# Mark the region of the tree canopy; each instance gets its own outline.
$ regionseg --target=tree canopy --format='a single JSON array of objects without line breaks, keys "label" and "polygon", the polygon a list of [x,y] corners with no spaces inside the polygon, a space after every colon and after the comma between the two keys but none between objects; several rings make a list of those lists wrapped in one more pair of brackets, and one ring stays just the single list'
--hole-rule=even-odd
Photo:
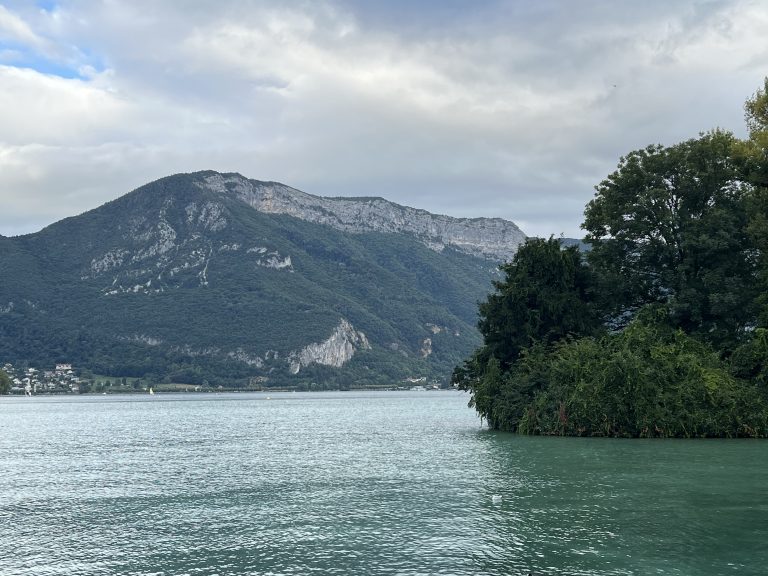
[{"label": "tree canopy", "polygon": [[594,284],[591,270],[583,263],[581,254],[576,247],[562,249],[559,240],[552,238],[548,240],[530,238],[522,245],[511,262],[502,266],[501,270],[505,275],[504,281],[494,283],[495,290],[479,307],[479,329],[484,338],[488,353],[498,359],[506,367],[517,359],[521,351],[535,342],[554,342],[568,335],[591,334],[600,323],[592,305]]},{"label": "tree canopy", "polygon": [[7,374],[2,370],[0,370],[0,394],[9,394],[11,387],[11,381]]},{"label": "tree canopy", "polygon": [[717,130],[670,147],[656,145],[632,152],[620,160],[618,169],[596,187],[596,196],[586,207],[583,227],[591,244],[590,262],[603,277],[611,279],[603,285],[614,287],[611,296],[615,312],[657,302],[668,304],[671,321],[688,332],[705,335],[708,340],[720,343],[737,334],[753,319],[752,303],[755,297],[753,246],[747,230],[746,196],[750,190],[741,179],[734,151],[737,140],[729,133]]},{"label": "tree canopy", "polygon": [[495,418],[491,405],[497,392],[500,375],[514,365],[522,352],[537,343],[551,344],[565,337],[593,334],[600,328],[600,321],[593,302],[594,280],[577,247],[561,248],[560,240],[529,238],[519,249],[511,262],[500,267],[505,276],[504,280],[494,282],[494,291],[479,307],[479,328],[485,343],[472,357],[454,370],[453,381],[462,388],[474,391],[474,404],[489,418]]},{"label": "tree canopy", "polygon": [[454,374],[454,383],[472,393],[471,403],[492,428],[535,434],[634,436],[768,436],[768,178],[768,78],[745,106],[750,138],[742,141],[724,130],[714,130],[672,146],[652,145],[621,157],[617,169],[596,187],[595,197],[586,207],[583,228],[591,248],[585,259],[576,249],[562,249],[555,240],[528,240],[511,263],[502,268],[505,278],[479,307],[479,327],[485,342]]}]

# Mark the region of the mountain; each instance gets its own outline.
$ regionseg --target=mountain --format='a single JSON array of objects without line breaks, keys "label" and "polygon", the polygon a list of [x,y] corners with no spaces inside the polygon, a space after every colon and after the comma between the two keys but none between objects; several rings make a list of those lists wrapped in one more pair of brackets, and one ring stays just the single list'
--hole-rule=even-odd
[{"label": "mountain", "polygon": [[562,247],[566,248],[574,246],[583,253],[591,252],[591,245],[587,242],[582,239],[572,238],[560,238],[560,242]]},{"label": "mountain", "polygon": [[406,233],[421,239],[428,247],[440,251],[449,246],[461,252],[502,261],[511,259],[517,246],[525,239],[525,235],[514,223],[498,218],[456,218],[432,214],[426,211],[403,206],[375,197],[351,198],[325,198],[307,194],[279,183],[248,180],[237,174],[222,174],[212,173],[203,177],[204,183],[199,184],[222,195],[232,194],[261,212],[294,216],[303,220],[327,225],[339,230],[358,233],[367,232]]},{"label": "mountain", "polygon": [[320,198],[278,183],[250,180],[238,175],[207,171],[162,178],[80,216],[64,219],[34,234],[0,239],[0,361],[43,366],[67,361],[97,373],[196,383],[239,385],[254,379],[267,386],[314,382],[346,383],[391,383],[410,376],[446,379],[452,368],[478,344],[475,304],[487,294],[498,263],[511,257],[524,236],[513,223],[498,219],[458,219],[401,206],[379,198]]}]

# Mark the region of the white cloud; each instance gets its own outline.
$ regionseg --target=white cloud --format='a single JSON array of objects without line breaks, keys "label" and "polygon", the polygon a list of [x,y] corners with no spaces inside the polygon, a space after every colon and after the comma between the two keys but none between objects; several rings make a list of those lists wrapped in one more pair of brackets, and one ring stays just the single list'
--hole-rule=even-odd
[{"label": "white cloud", "polygon": [[364,4],[247,2],[86,2],[72,0],[48,14],[14,6],[0,10],[0,34],[8,32],[79,74],[80,79],[65,79],[15,67],[18,54],[0,55],[0,190],[0,200],[14,223],[0,232],[31,230],[55,219],[93,207],[144,182],[174,172],[209,168],[240,172],[254,178],[279,180],[316,194],[382,195],[396,201],[458,216],[501,216],[518,221],[528,233],[577,235],[583,205],[592,196],[592,186],[613,169],[620,154],[653,142],[672,143],[717,125],[742,132],[742,102],[762,82],[768,47],[763,39],[768,25],[768,8],[762,2],[599,2],[575,5],[566,1],[529,4],[480,2],[457,15],[434,18],[427,7],[410,6],[406,26],[394,26],[381,6],[370,11]]},{"label": "white cloud", "polygon": [[30,69],[22,69],[9,66],[0,66],[0,114],[1,137],[4,142],[19,145],[31,143],[40,144],[58,144],[77,143],[85,141],[98,142],[111,138],[124,127],[126,104],[110,92],[83,81],[42,74]]},{"label": "white cloud", "polygon": [[16,14],[10,11],[4,6],[0,4],[0,40],[14,41],[26,46],[42,49],[46,46],[47,42],[33,31],[31,27],[20,17]]}]

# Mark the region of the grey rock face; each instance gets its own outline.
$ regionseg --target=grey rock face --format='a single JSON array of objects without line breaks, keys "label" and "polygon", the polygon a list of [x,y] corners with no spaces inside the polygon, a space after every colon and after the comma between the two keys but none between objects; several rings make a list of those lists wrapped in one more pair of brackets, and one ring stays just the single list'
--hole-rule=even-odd
[{"label": "grey rock face", "polygon": [[199,186],[221,194],[233,195],[261,212],[290,215],[306,221],[327,225],[340,230],[355,233],[370,232],[403,233],[413,234],[432,250],[440,251],[448,246],[465,253],[499,261],[510,260],[526,236],[513,222],[497,218],[454,218],[396,204],[380,198],[332,198],[315,196],[278,183],[249,180],[237,174],[208,174],[198,182]]},{"label": "grey rock face", "polygon": [[297,374],[301,368],[315,363],[339,368],[352,359],[357,349],[370,349],[371,345],[364,333],[356,330],[347,320],[342,318],[332,335],[325,341],[318,343],[311,343],[298,352],[290,353],[288,360],[291,374]]}]

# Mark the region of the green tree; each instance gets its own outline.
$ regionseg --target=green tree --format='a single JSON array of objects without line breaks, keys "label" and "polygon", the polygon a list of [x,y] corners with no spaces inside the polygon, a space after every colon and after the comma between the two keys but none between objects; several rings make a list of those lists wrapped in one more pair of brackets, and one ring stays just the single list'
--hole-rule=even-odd
[{"label": "green tree", "polygon": [[757,328],[751,338],[741,346],[736,349],[730,360],[732,373],[737,377],[751,381],[768,392],[768,329],[762,328]]},{"label": "green tree", "polygon": [[632,152],[621,159],[617,170],[596,187],[596,196],[586,207],[583,227],[593,248],[589,256],[610,296],[610,305],[616,315],[636,310],[648,303],[659,302],[668,306],[671,323],[717,344],[732,346],[734,337],[754,321],[755,267],[753,243],[747,231],[747,197],[749,188],[740,177],[741,173],[735,152],[738,142],[729,132],[716,130],[670,147],[656,145]]},{"label": "green tree", "polygon": [[[583,227],[592,246],[587,269],[576,254],[557,249],[552,241],[530,240],[503,270],[507,276],[480,307],[480,327],[485,344],[454,371],[453,382],[472,392],[471,403],[491,427],[530,434],[629,436],[768,436],[768,96],[768,79],[745,106],[750,138],[743,142],[719,129],[673,146],[650,146],[622,157],[617,170],[596,187],[596,195],[586,208]],[[597,310],[612,330],[600,338]]]},{"label": "green tree", "polygon": [[[463,389],[472,391],[472,404],[493,427],[501,417],[496,403],[504,373],[510,369],[526,349],[536,343],[547,345],[566,337],[593,334],[601,328],[600,317],[594,303],[594,287],[593,276],[576,247],[563,248],[557,239],[529,238],[519,249],[511,262],[500,267],[505,275],[505,280],[494,282],[494,291],[479,307],[479,328],[485,342],[473,355],[453,372],[452,382]],[[532,390],[508,391],[508,394],[528,397]]]},{"label": "green tree", "polygon": [[594,299],[592,273],[583,261],[581,254],[575,246],[563,249],[557,239],[530,238],[521,246],[511,262],[500,267],[506,279],[494,283],[495,290],[479,307],[479,329],[483,337],[488,356],[498,359],[503,370],[515,362],[523,350],[536,342],[550,343],[569,335],[591,334],[599,324],[599,318],[592,303]]},{"label": "green tree", "polygon": [[8,375],[2,370],[0,370],[0,394],[9,394],[11,386],[11,381]]},{"label": "green tree", "polygon": [[608,335],[600,339],[588,338],[562,342],[547,349],[539,348],[522,358],[510,380],[516,388],[528,382],[547,382],[527,405],[515,407],[520,416],[518,423],[508,418],[502,422],[504,426],[529,434],[647,437],[705,437],[768,436],[768,405],[765,392],[748,381],[735,378],[712,347],[669,326],[664,308],[657,305],[644,309],[622,333]]},{"label": "green tree", "polygon": [[738,156],[742,163],[742,168],[745,179],[752,185],[748,199],[749,224],[747,229],[751,240],[755,248],[754,252],[758,270],[759,281],[762,288],[758,297],[758,304],[760,311],[759,324],[764,327],[768,327],[768,258],[768,78],[765,78],[763,89],[757,91],[745,104],[745,115],[750,137],[738,148]]},{"label": "green tree", "polygon": [[745,118],[749,134],[749,139],[745,141],[742,154],[745,160],[745,175],[750,182],[757,186],[768,188],[768,76],[764,81],[764,86],[755,93],[745,104]]}]

